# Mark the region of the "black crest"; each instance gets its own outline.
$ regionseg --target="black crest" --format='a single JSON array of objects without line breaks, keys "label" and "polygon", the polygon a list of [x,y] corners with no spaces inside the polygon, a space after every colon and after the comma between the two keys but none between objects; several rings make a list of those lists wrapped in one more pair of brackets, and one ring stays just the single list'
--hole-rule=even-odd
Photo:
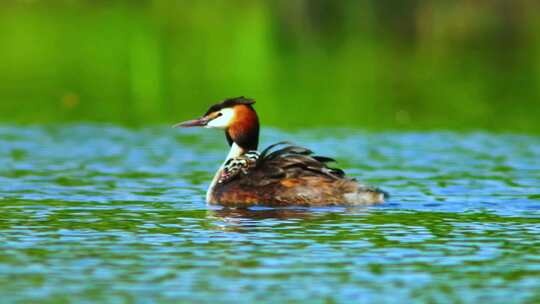
[{"label": "black crest", "polygon": [[240,97],[230,98],[226,99],[220,103],[211,106],[205,114],[205,116],[213,112],[219,111],[220,110],[226,108],[232,107],[236,105],[241,105],[241,104],[250,106],[251,105],[255,103],[255,100],[241,96]]}]

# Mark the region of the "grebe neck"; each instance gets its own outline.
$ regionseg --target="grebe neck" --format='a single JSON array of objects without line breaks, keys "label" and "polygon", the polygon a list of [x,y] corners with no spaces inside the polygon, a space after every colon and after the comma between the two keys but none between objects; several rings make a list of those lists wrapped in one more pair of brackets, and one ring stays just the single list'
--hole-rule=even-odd
[{"label": "grebe neck", "polygon": [[233,142],[230,149],[228,154],[225,160],[217,171],[207,191],[206,196],[206,201],[207,203],[211,203],[214,201],[213,196],[213,192],[216,185],[220,177],[225,164],[228,160],[232,158],[236,158],[242,155],[247,151],[241,147],[237,144]]},{"label": "grebe neck", "polygon": [[230,159],[238,157],[242,155],[246,152],[246,150],[238,145],[238,144],[233,142],[233,143],[225,160],[225,162]]}]

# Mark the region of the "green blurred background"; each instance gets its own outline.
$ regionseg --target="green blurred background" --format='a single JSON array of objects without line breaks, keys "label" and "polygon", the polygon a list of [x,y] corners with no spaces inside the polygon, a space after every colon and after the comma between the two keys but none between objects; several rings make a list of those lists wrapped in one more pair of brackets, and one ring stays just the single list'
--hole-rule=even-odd
[{"label": "green blurred background", "polygon": [[393,1],[389,0],[343,1],[326,0],[238,1],[167,1],[45,0],[4,1],[0,2],[0,123],[39,123],[85,121],[111,122],[134,126],[159,123],[170,124],[202,114],[209,105],[227,97],[243,95],[258,99],[257,107],[265,124],[280,127],[352,126],[369,129],[420,129],[489,130],[540,134],[540,1],[517,0]]}]

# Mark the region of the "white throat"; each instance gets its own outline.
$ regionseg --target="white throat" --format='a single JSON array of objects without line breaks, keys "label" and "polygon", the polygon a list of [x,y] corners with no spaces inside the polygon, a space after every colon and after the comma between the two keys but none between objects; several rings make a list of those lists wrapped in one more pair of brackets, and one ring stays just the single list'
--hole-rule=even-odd
[{"label": "white throat", "polygon": [[224,165],[229,159],[238,157],[242,155],[245,151],[239,146],[235,143],[233,141],[233,143],[227,156],[225,160],[220,167],[216,173],[207,191],[206,196],[206,202],[208,203],[212,203],[213,201],[213,192],[219,178],[224,167]]}]

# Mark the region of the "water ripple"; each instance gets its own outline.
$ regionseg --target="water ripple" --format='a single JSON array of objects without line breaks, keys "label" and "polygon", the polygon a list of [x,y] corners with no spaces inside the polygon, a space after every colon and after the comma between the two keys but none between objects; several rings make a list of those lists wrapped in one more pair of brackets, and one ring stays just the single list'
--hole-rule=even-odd
[{"label": "water ripple", "polygon": [[435,132],[423,133],[367,133],[354,130],[312,130],[289,133],[269,129],[262,135],[268,143],[285,139],[307,146],[321,154],[336,157],[349,174],[367,182],[379,185],[393,195],[385,205],[363,208],[256,208],[245,210],[231,210],[205,206],[205,188],[215,169],[224,158],[226,146],[221,134],[194,130],[180,132],[163,127],[133,130],[107,125],[65,125],[40,127],[0,126],[0,293],[4,302],[171,302],[249,303],[254,302],[359,302],[402,303],[416,300],[425,302],[518,303],[538,301],[540,285],[540,137],[505,134]]}]

